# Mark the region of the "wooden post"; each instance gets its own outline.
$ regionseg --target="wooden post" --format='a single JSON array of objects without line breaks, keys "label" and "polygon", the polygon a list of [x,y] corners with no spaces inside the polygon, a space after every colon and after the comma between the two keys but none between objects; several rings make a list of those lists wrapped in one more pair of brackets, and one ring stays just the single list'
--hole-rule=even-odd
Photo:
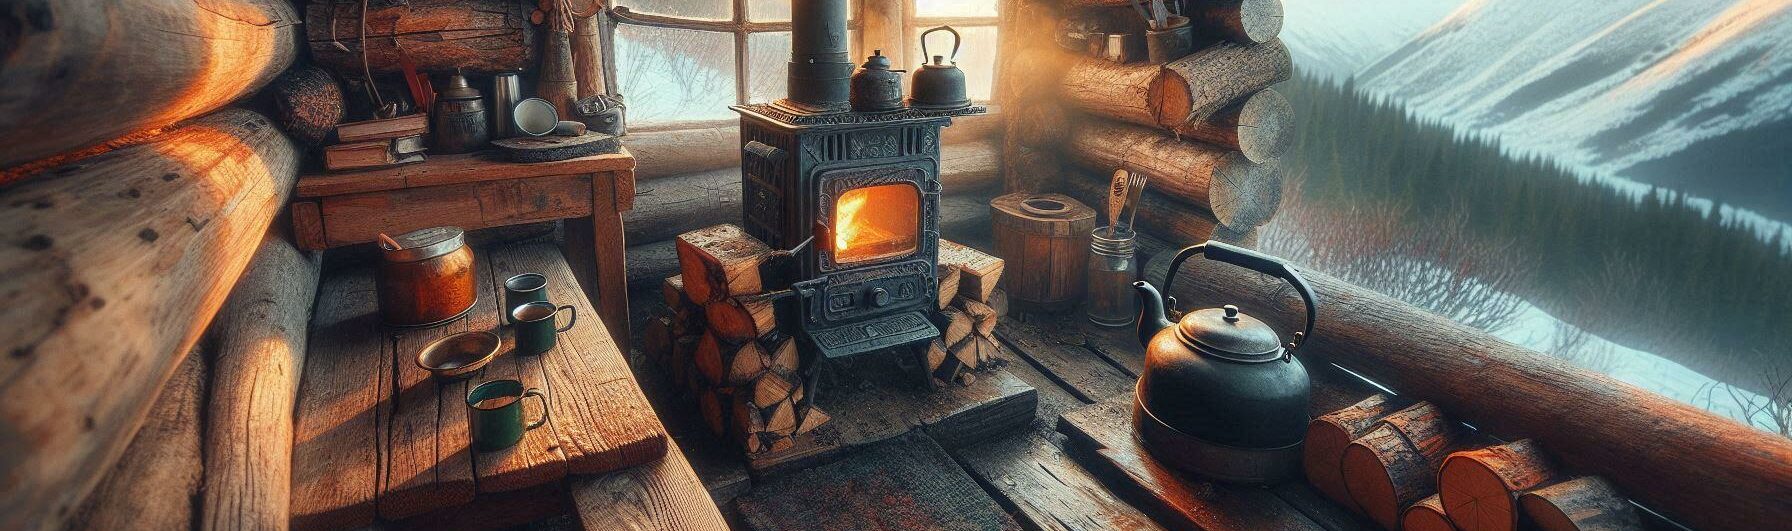
[{"label": "wooden post", "polygon": [[125,448],[166,378],[203,332],[252,257],[275,215],[283,208],[297,175],[298,152],[266,117],[245,110],[226,110],[188,123],[152,142],[96,157],[58,177],[28,181],[8,190],[8,199],[0,208],[0,240],[17,245],[0,256],[0,334],[8,353],[0,359],[0,415],[8,429],[0,430],[0,467],[11,479],[0,483],[0,528],[18,528],[27,522],[55,528]]},{"label": "wooden post", "polygon": [[1438,474],[1439,495],[1447,514],[1456,527],[1465,531],[1511,531],[1517,528],[1518,518],[1517,495],[1524,491],[1545,484],[1556,474],[1540,447],[1532,440],[1521,440],[1512,443],[1456,453],[1446,457]]},{"label": "wooden post", "polygon": [[[1697,528],[1763,529],[1792,519],[1792,483],[1792,441],[1512,344],[1475,329],[1311,269],[1297,267],[1322,302],[1315,331],[1300,351],[1307,363],[1337,363],[1409,396],[1429,401],[1497,436],[1530,437],[1547,448],[1566,468],[1604,476],[1636,500],[1669,517]],[[1226,301],[1285,330],[1305,315],[1299,300],[1278,280],[1221,264],[1189,263],[1180,273],[1173,295],[1186,302]]]},{"label": "wooden post", "polygon": [[163,127],[218,109],[262,87],[287,68],[296,58],[299,12],[286,0],[218,0],[205,2],[48,2],[11,5],[4,16],[0,61],[0,146],[0,169],[144,130]]},{"label": "wooden post", "polygon": [[1520,505],[1529,521],[1544,531],[1622,531],[1642,528],[1636,509],[1608,481],[1596,476],[1585,476],[1529,491],[1520,497]]},{"label": "wooden post", "polygon": [[124,454],[78,510],[68,528],[94,530],[137,529],[189,529],[196,516],[192,498],[198,493],[202,479],[201,438],[206,376],[205,354],[197,348],[187,354],[154,402],[144,426],[136,432]]},{"label": "wooden post", "polygon": [[285,527],[289,521],[290,484],[295,403],[306,354],[308,329],[320,273],[319,256],[298,251],[281,230],[272,230],[210,329],[215,354],[205,432],[205,479],[200,530],[268,529]]},{"label": "wooden post", "polygon": [[1233,228],[1252,228],[1267,222],[1276,212],[1280,202],[1282,181],[1276,165],[1252,163],[1241,154],[1206,145],[1184,142],[1152,129],[1110,122],[1091,121],[1073,129],[1066,151],[1072,162],[1099,175],[1124,167],[1148,175],[1150,189],[1211,212],[1219,222]]}]

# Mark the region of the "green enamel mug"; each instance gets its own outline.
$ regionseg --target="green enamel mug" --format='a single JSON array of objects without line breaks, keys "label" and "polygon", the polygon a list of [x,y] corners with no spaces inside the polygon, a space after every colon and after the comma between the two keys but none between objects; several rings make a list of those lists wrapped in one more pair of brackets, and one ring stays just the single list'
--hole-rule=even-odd
[{"label": "green enamel mug", "polygon": [[[471,409],[471,430],[474,448],[482,452],[496,451],[511,447],[520,442],[526,432],[540,427],[547,422],[549,414],[545,393],[538,389],[526,388],[521,381],[505,379],[486,382],[469,391],[466,402]],[[532,422],[524,423],[523,398],[534,396],[541,401],[542,417]]]},{"label": "green enamel mug", "polygon": [[534,302],[548,302],[547,280],[544,275],[536,273],[526,273],[511,277],[504,282],[505,298],[505,310],[507,314],[513,312],[520,306]]},{"label": "green enamel mug", "polygon": [[[556,345],[558,335],[571,329],[576,321],[577,313],[576,308],[570,305],[557,307],[547,302],[531,302],[516,307],[510,314],[515,333],[515,353],[523,355],[541,354],[552,350]],[[564,327],[555,328],[556,316],[563,311],[570,312],[569,319]]]}]

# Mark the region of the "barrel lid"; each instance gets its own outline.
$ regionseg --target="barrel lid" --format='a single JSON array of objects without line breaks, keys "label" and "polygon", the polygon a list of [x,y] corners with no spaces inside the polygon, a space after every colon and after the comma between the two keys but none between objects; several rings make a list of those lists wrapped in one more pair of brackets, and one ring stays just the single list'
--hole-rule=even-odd
[{"label": "barrel lid", "polygon": [[410,232],[392,238],[400,246],[396,250],[385,244],[379,244],[387,262],[414,262],[438,257],[458,250],[465,245],[465,231],[457,227],[433,227]]},{"label": "barrel lid", "polygon": [[1018,192],[999,197],[991,202],[992,216],[997,224],[1025,233],[1053,237],[1085,237],[1096,225],[1096,211],[1073,198],[1060,194],[1041,194]]}]

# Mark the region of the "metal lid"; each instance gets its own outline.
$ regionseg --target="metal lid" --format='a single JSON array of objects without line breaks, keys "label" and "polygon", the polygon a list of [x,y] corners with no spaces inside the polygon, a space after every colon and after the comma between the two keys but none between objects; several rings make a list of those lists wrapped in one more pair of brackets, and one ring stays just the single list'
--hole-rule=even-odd
[{"label": "metal lid", "polygon": [[1227,305],[1222,308],[1212,308],[1191,312],[1183,317],[1177,327],[1178,337],[1191,348],[1225,359],[1244,362],[1256,362],[1280,360],[1284,357],[1284,351],[1278,334],[1270,326],[1255,318],[1241,313],[1236,306]]},{"label": "metal lid", "polygon": [[874,51],[874,55],[868,58],[862,68],[876,70],[889,70],[892,65],[891,61],[888,57],[883,55],[880,49]]},{"label": "metal lid", "polygon": [[465,245],[465,231],[457,227],[437,227],[423,229],[403,234],[392,239],[400,245],[396,250],[385,244],[380,244],[385,260],[389,262],[414,262],[442,256],[460,249]]},{"label": "metal lid", "polygon": [[476,89],[472,88],[464,75],[457,73],[450,77],[447,88],[443,90],[438,94],[440,99],[458,100],[479,99],[483,95]]}]

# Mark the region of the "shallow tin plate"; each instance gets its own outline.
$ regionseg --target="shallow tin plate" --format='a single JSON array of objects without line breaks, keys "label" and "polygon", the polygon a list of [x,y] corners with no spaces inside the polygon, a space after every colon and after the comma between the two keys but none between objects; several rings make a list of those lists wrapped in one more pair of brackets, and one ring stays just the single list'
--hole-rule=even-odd
[{"label": "shallow tin plate", "polygon": [[418,366],[431,372],[433,376],[447,380],[457,380],[464,379],[487,365],[498,355],[502,339],[494,333],[481,331],[460,333],[441,338],[424,347],[417,355],[416,362]]}]

